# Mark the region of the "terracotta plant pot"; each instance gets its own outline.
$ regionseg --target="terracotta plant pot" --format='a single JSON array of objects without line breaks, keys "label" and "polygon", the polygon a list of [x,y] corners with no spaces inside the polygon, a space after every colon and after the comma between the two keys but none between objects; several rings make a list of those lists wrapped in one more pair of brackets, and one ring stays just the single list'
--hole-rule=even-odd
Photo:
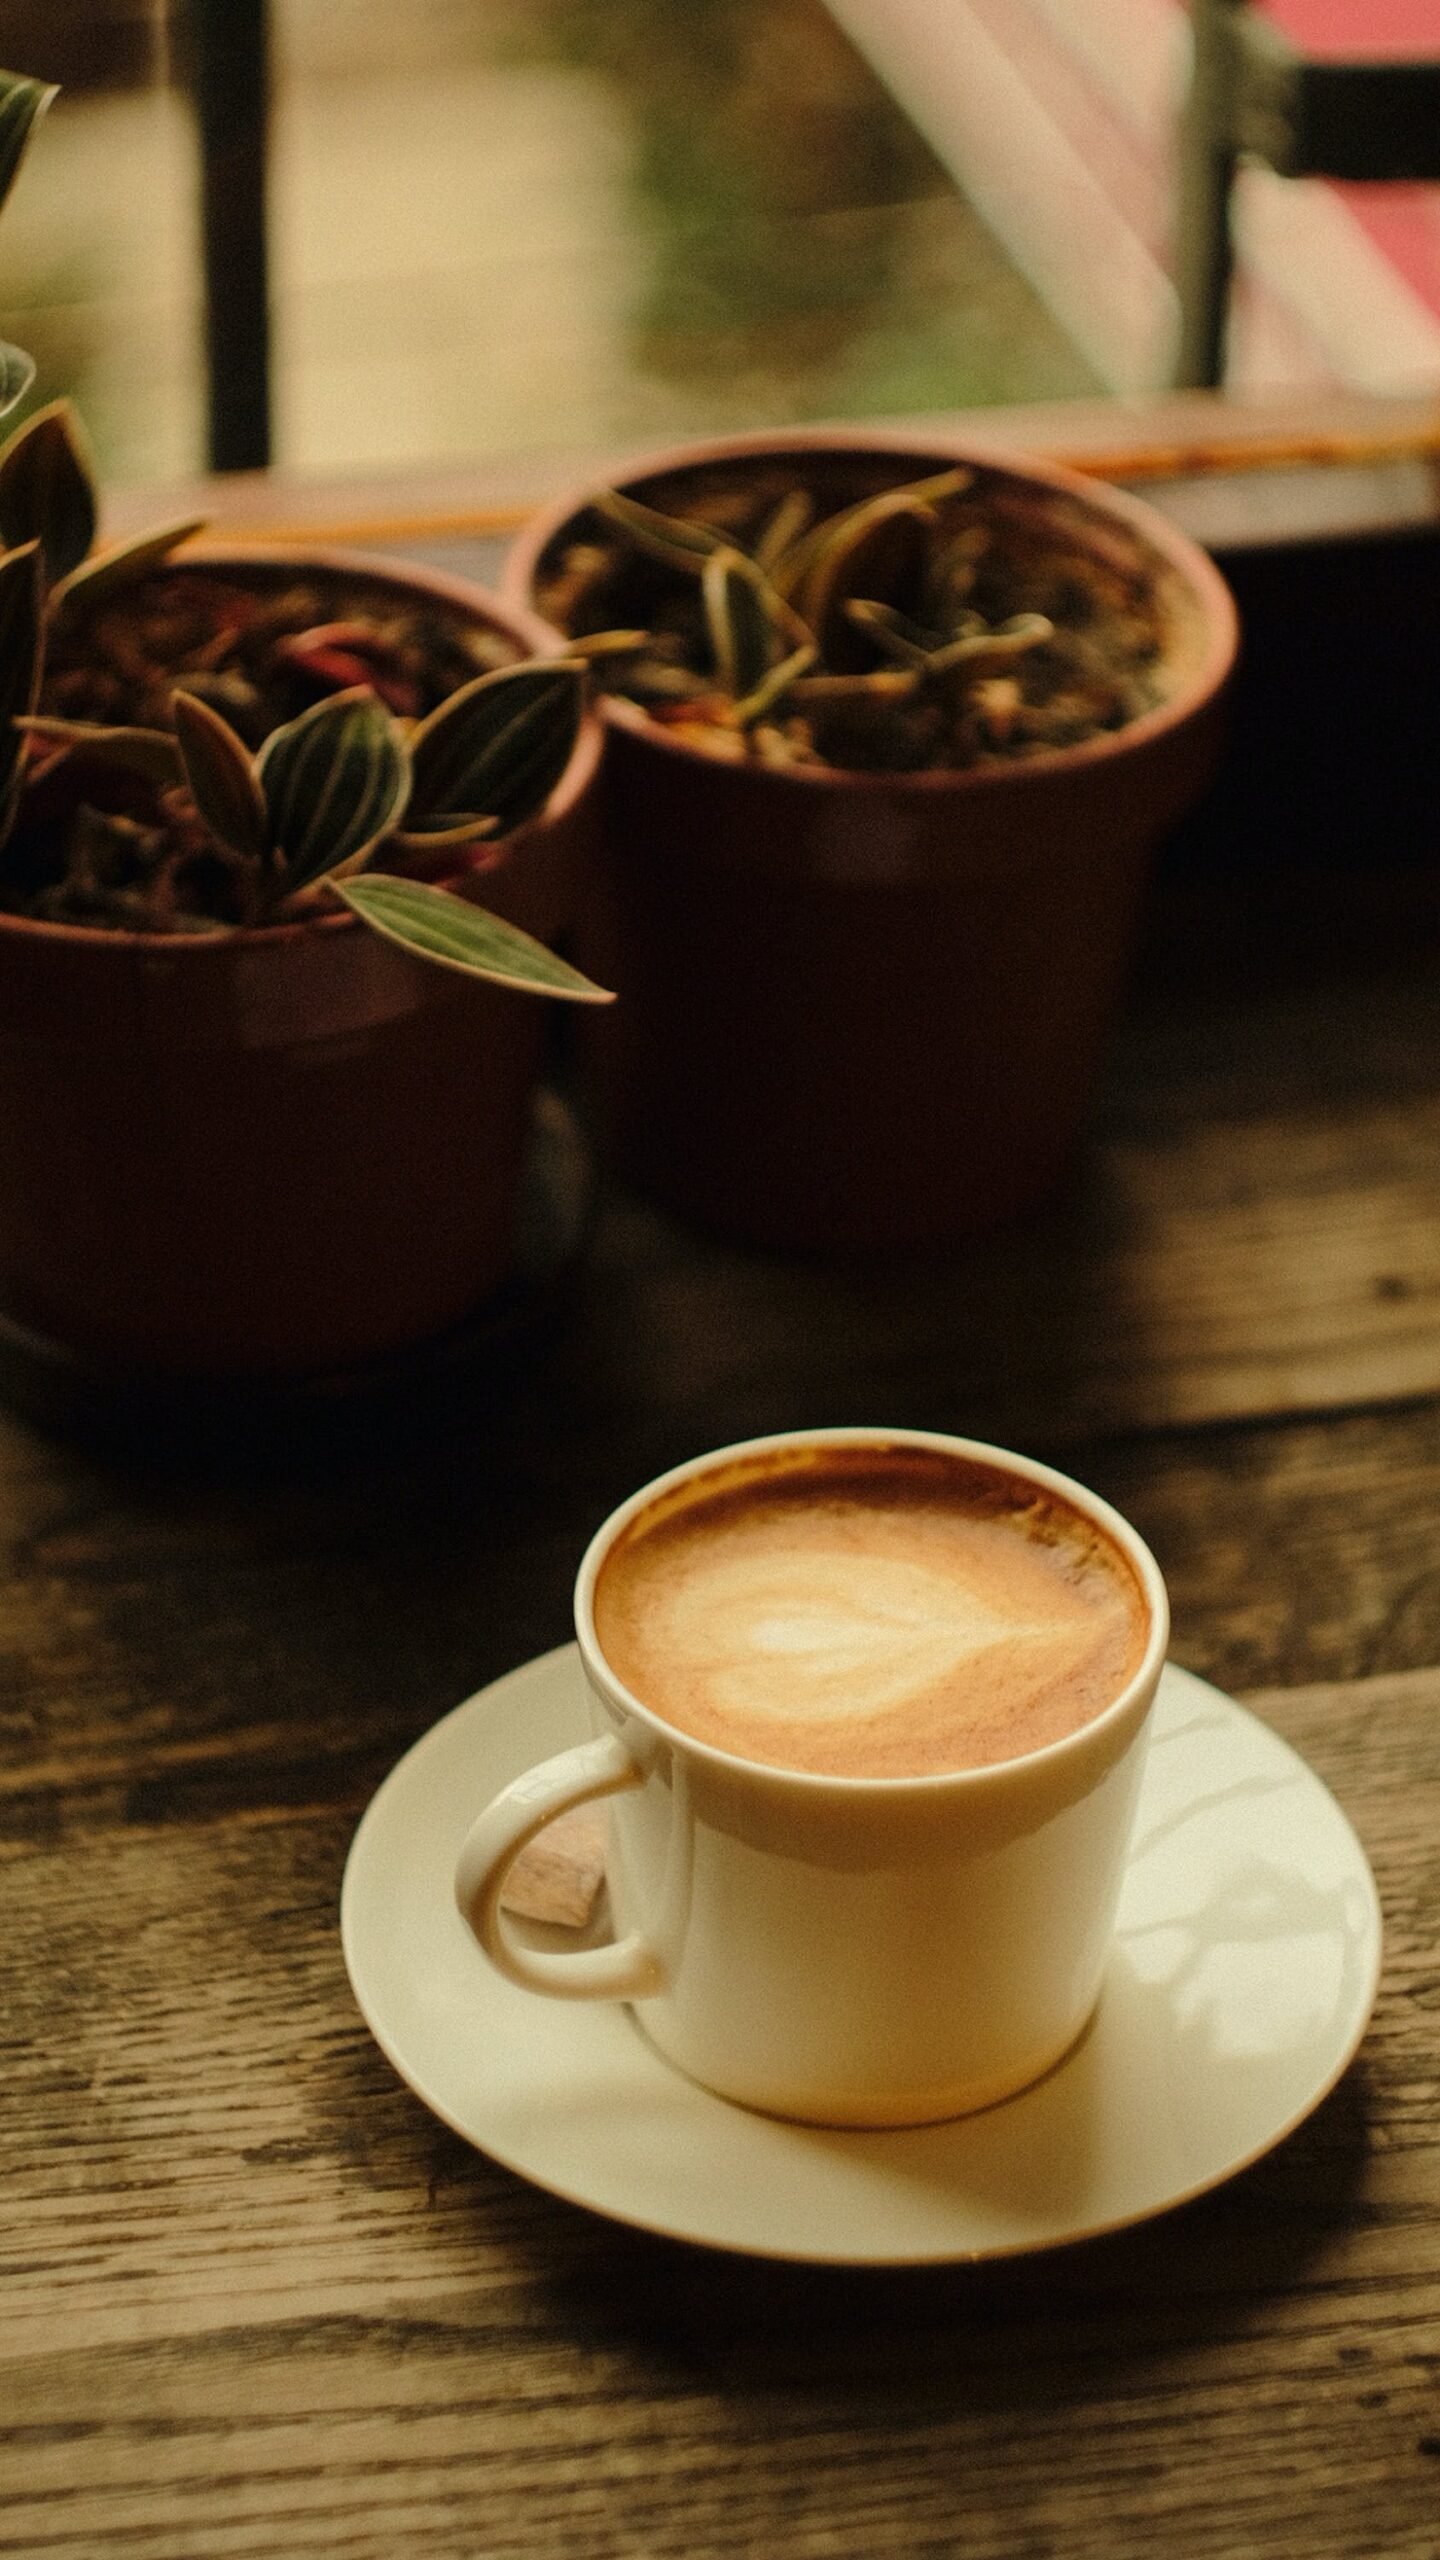
[{"label": "terracotta plant pot", "polygon": [[[419,962],[340,912],[302,923],[194,938],[93,930],[0,915],[0,1317],[85,1364],[199,1378],[272,1377],[360,1362],[436,1334],[473,1311],[506,1271],[522,1155],[548,1009],[543,1002]],[[590,828],[600,728],[589,722],[551,802],[472,882],[478,900],[547,942],[569,921]],[[184,561],[272,579],[312,571],[406,589],[513,639],[517,657],[554,646],[536,619],[455,579],[342,553],[267,555],[209,547]]]},{"label": "terracotta plant pot", "polygon": [[[591,1032],[600,1118],[616,1168],[662,1202],[737,1238],[800,1249],[920,1246],[996,1221],[1037,1199],[1058,1175],[1076,1138],[1131,944],[1149,851],[1203,787],[1216,754],[1220,697],[1236,651],[1236,613],[1222,578],[1196,546],[1143,504],[1061,470],[1018,462],[940,437],[824,429],[736,439],[634,463],[616,485],[672,515],[717,467],[785,453],[824,502],[837,505],[962,460],[976,465],[993,506],[1021,526],[1041,521],[1103,557],[1144,566],[1163,624],[1160,707],[1085,743],[958,772],[855,773],[719,761],[678,741],[631,702],[607,698],[601,858],[577,953],[620,994],[611,1018]],[[548,509],[516,545],[505,591],[537,609],[550,570],[583,527],[584,492]]]}]

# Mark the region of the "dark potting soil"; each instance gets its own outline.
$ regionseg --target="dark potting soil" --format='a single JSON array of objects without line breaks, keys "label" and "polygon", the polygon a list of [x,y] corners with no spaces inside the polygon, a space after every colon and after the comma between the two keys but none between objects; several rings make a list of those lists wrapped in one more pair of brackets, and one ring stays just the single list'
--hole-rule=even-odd
[{"label": "dark potting soil", "polygon": [[[61,606],[51,623],[39,710],[50,717],[111,727],[172,730],[172,691],[180,686],[207,701],[254,752],[269,734],[327,696],[366,684],[403,724],[422,718],[471,678],[516,659],[509,639],[435,600],[401,595],[381,581],[317,571],[192,565],[166,568],[83,611]],[[252,922],[260,887],[255,866],[213,839],[182,784],[156,780],[96,745],[33,746],[18,823],[0,857],[0,908],[51,922],[179,934],[207,933]]]}]

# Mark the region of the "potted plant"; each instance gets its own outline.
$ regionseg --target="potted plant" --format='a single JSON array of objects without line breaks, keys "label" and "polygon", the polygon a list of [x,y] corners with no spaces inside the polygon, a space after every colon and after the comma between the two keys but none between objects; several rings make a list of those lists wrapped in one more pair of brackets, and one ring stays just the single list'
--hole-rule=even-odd
[{"label": "potted plant", "polygon": [[791,1248],[912,1247],[1013,1214],[1053,1184],[1076,1137],[1133,936],[1148,851],[1201,788],[1216,751],[1219,699],[1237,647],[1234,607],[1217,570],[1196,547],[1145,505],[1065,472],[928,435],[817,428],[739,437],[638,462],[609,490],[576,493],[543,512],[514,549],[505,586],[595,664],[606,687],[602,854],[578,952],[624,999],[593,1041],[599,1109],[617,1166],[650,1193],[732,1236]]},{"label": "potted plant", "polygon": [[[585,706],[585,670],[534,619],[454,580],[349,556],[196,551],[190,524],[96,554],[94,483],[74,420],[60,407],[31,418],[0,455],[0,1308],[8,1333],[106,1374],[271,1379],[349,1367],[444,1332],[480,1305],[505,1272],[543,1024],[535,994],[602,1003],[605,992],[543,947],[565,925],[586,840],[599,733]],[[0,75],[0,198],[49,94],[40,84]],[[26,360],[0,354],[5,406],[26,387]]]}]

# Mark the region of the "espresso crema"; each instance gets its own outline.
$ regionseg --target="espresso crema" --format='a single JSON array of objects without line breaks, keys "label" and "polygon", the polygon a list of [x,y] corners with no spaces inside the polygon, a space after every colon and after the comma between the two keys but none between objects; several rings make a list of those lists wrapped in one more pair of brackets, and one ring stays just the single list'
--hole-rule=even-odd
[{"label": "espresso crema", "polygon": [[657,1500],[622,1532],[602,1564],[593,1597],[596,1634],[605,1659],[632,1694],[675,1729],[744,1759],[845,1778],[933,1776],[998,1763],[1050,1744],[1090,1721],[1117,1697],[1141,1664],[1148,1634],[1147,1602],[1126,1556],[1099,1528],[1063,1499],[999,1468],[912,1444],[836,1443],[718,1469]]}]

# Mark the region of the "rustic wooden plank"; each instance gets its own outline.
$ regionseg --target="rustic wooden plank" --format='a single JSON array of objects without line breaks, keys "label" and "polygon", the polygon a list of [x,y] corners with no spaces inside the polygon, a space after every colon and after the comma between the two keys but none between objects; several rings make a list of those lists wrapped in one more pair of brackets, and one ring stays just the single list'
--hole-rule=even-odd
[{"label": "rustic wooden plank", "polygon": [[[572,1579],[587,1538],[611,1504],[658,1467],[747,1427],[845,1417],[976,1425],[972,1409],[894,1392],[841,1401],[843,1389],[785,1400],[782,1372],[762,1365],[772,1400],[743,1408],[729,1384],[692,1402],[683,1375],[674,1399],[625,1395],[620,1337],[634,1326],[635,1300],[600,1277],[596,1304],[478,1443],[460,1437],[388,1460],[237,1485],[185,1475],[140,1477],[0,1425],[0,1502],[10,1530],[0,1601],[0,1848],[90,1823],[137,1821],[159,1830],[214,1815],[261,1822],[290,1807],[350,1806],[418,1731],[481,1683],[569,1636]],[[1435,1522],[1440,1513],[1440,1408],[1430,1399],[1327,1416],[1065,1442],[1034,1439],[1120,1505],[1151,1541],[1171,1584],[1178,1657],[1230,1687],[1357,1676],[1440,1661],[1440,1578],[1434,1571]]]},{"label": "rustic wooden plank", "polygon": [[[681,1419],[637,1405],[627,1416],[592,1375],[587,1399],[574,1375],[572,1347],[556,1376],[535,1377],[482,1452],[455,1445],[396,1464],[245,1489],[185,1480],[138,1485],[11,1428],[0,1435],[11,1521],[34,1505],[32,1533],[14,1538],[0,1592],[0,1851],[84,1825],[139,1822],[160,1831],[210,1816],[264,1822],[290,1808],[352,1807],[414,1735],[478,1685],[569,1636],[572,1579],[586,1541],[610,1504],[670,1457],[726,1436],[729,1417],[713,1409]],[[1156,1551],[1171,1587],[1177,1657],[1231,1689],[1405,1670],[1440,1659],[1440,1580],[1433,1563],[1440,1504],[1440,1408],[1430,1401],[1327,1418],[1093,1441],[1054,1451],[1134,1519]]]},{"label": "rustic wooden plank", "polygon": [[1055,1451],[1101,1435],[1433,1394],[1440,1383],[1440,977],[1429,961],[1286,988],[1151,992],[1126,1021],[1070,1193],[1044,1214],[921,1263],[852,1267],[760,1256],[698,1237],[631,1200],[613,1201],[569,1363],[569,1389],[593,1414],[611,1384],[617,1425],[636,1405],[667,1426],[678,1456],[722,1427],[727,1435],[822,1419],[919,1421]]},{"label": "rustic wooden plank", "polygon": [[333,1900],[349,1815],[86,1824],[6,1853],[3,1892],[12,1935],[3,2167],[8,2256],[0,2328],[0,2550],[82,2555],[117,2547],[162,2560],[313,2551],[363,2560],[409,2551],[538,2560],[580,2544],[603,2556],[977,2552],[997,2560],[1090,2546],[1139,2560],[1160,2530],[1183,2560],[1433,2552],[1440,2345],[1440,2159],[1433,2022],[1434,1803],[1440,1672],[1261,1698],[1259,1703],[1341,1793],[1377,1864],[1389,1929],[1385,1990],[1361,2063],[1293,2141],[1221,2193],[1143,2230],[1018,2267],[874,2277],[747,2265],[636,2238],[532,2193],[443,2133],[398,2086],[347,2005]]},{"label": "rustic wooden plank", "polygon": [[1273,1682],[1360,1678],[1440,1660],[1440,1577],[1435,1570],[1436,1522],[1440,1515],[1440,1412],[1426,1404],[1269,1429],[1220,1431],[1164,1445],[1131,1442],[1087,1452],[1084,1473],[1135,1519],[1161,1560],[1171,1592],[1177,1658],[1233,1691]]}]

